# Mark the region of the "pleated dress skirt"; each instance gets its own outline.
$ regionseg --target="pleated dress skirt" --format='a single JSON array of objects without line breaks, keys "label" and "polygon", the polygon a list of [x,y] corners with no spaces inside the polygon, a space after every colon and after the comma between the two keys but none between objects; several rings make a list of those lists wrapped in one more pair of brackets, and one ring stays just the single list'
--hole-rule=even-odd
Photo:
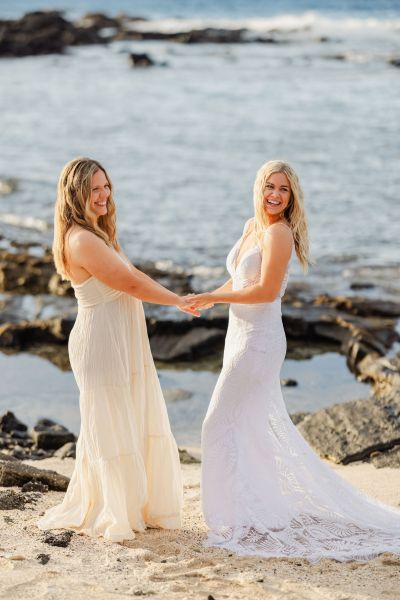
[{"label": "pleated dress skirt", "polygon": [[69,353],[72,369],[80,391],[81,426],[77,443],[75,467],[67,490],[62,502],[48,510],[38,522],[38,527],[42,530],[64,528],[92,536],[100,536],[115,542],[133,539],[136,532],[143,532],[147,526],[170,529],[181,527],[182,485],[178,449],[171,431],[164,399],[150,350],[142,302],[128,295],[110,288],[92,276],[82,284],[74,286],[78,304],[78,316],[69,338]]}]

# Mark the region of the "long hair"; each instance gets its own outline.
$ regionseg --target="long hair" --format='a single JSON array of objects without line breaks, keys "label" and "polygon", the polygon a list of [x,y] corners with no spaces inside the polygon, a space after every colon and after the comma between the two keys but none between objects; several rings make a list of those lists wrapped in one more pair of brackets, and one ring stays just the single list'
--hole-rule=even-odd
[{"label": "long hair", "polygon": [[254,185],[254,190],[255,232],[256,240],[260,245],[264,231],[269,226],[269,221],[264,206],[264,196],[267,182],[270,176],[275,173],[281,173],[285,174],[290,184],[290,199],[288,205],[282,215],[289,225],[293,235],[296,254],[304,272],[307,272],[309,265],[313,263],[310,258],[309,249],[308,231],[304,205],[304,195],[297,175],[291,166],[282,161],[274,160],[264,163],[257,173]]},{"label": "long hair", "polygon": [[[113,247],[118,251],[120,247],[116,237],[116,210],[112,192],[112,183],[105,169],[95,160],[84,157],[78,157],[67,163],[62,170],[58,182],[58,192],[55,207],[54,224],[53,256],[56,269],[63,279],[69,279],[70,275],[65,255],[65,241],[68,230],[75,224],[93,233],[103,240],[106,244]],[[110,193],[107,205],[107,214],[98,218],[91,209],[90,204],[92,177],[99,170],[103,171],[110,186]]]}]

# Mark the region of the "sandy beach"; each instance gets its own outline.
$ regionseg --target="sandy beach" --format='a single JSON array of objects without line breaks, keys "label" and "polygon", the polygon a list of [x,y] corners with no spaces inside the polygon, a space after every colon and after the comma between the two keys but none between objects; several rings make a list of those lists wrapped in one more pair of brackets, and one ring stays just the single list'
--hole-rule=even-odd
[{"label": "sandy beach", "polygon": [[[400,557],[390,554],[384,554],[366,563],[351,562],[341,563],[331,560],[325,560],[313,565],[302,559],[275,559],[235,557],[222,550],[202,548],[202,544],[206,531],[200,508],[200,464],[182,465],[185,494],[183,529],[178,531],[149,530],[123,545],[74,534],[67,548],[50,546],[43,541],[44,534],[36,526],[37,517],[46,509],[61,500],[63,492],[50,492],[40,495],[36,504],[28,504],[24,510],[3,511],[0,538],[0,599],[15,600],[24,598],[53,600],[95,598],[115,600],[131,597],[168,598],[179,600],[190,599],[213,599],[324,600],[395,600],[399,598],[400,574]],[[345,479],[380,500],[394,506],[400,506],[400,470],[387,468],[377,469],[369,464],[358,463],[350,466],[332,466]],[[74,459],[49,458],[42,461],[24,461],[34,466],[51,469],[70,476],[74,465]],[[41,564],[39,554],[51,557],[46,564]]]}]

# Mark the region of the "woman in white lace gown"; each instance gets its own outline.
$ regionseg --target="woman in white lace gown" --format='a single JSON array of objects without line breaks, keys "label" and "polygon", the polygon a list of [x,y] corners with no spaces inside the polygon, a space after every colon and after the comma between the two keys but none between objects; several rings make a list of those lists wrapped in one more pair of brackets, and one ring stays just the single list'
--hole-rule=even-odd
[{"label": "woman in white lace gown", "polygon": [[288,280],[288,266],[293,246],[303,267],[307,267],[308,259],[307,229],[304,213],[302,192],[296,175],[288,164],[272,160],[262,166],[257,175],[254,188],[255,217],[246,224],[242,237],[234,246],[227,257],[227,267],[231,278],[225,285],[211,293],[201,294],[193,299],[193,306],[201,308],[210,303],[230,303],[229,325],[226,338],[223,365],[203,426],[202,437],[202,499],[204,515],[210,531],[205,544],[225,548],[243,555],[259,555],[269,557],[303,557],[313,562],[325,557],[340,560],[365,560],[385,551],[400,553],[400,511],[377,502],[347,483],[319,458],[301,436],[286,411],[280,387],[280,371],[286,351],[286,341],[281,318],[281,300]]},{"label": "woman in white lace gown", "polygon": [[116,542],[134,538],[134,531],[143,532],[147,526],[178,529],[181,525],[182,489],[179,455],[171,432],[164,400],[150,350],[142,304],[141,300],[186,308],[183,300],[135,268],[122,253],[116,237],[115,208],[110,180],[104,168],[95,160],[79,158],[67,163],[60,176],[55,212],[54,255],[57,272],[72,283],[78,302],[78,315],[69,340],[69,353],[72,369],[80,391],[81,426],[77,443],[75,467],[67,490],[62,502],[48,510],[38,522],[38,528],[45,529],[64,528]]}]

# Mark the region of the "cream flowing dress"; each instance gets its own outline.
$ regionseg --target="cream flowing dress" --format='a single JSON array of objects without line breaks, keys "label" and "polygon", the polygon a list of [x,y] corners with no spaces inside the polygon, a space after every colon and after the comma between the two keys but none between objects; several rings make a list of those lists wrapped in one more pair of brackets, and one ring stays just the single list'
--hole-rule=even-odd
[{"label": "cream flowing dress", "polygon": [[147,526],[171,529],[181,527],[182,487],[179,454],[170,427],[165,403],[150,349],[142,303],[138,299],[109,287],[92,276],[83,283],[73,287],[78,301],[78,315],[69,339],[69,353],[72,369],[80,391],[81,426],[77,443],[75,468],[62,503],[49,509],[38,522],[39,529],[69,529],[92,536],[102,536],[108,540],[116,542],[135,538],[134,531],[143,532]]},{"label": "cream flowing dress", "polygon": [[[353,487],[323,462],[306,442],[290,419],[283,400],[280,384],[280,372],[286,351],[286,340],[281,317],[281,302],[288,280],[287,271],[278,297],[274,302],[255,304],[231,304],[222,369],[202,429],[202,505],[209,532],[206,545],[220,547],[241,555],[257,555],[267,557],[303,557],[314,563],[324,557],[339,560],[367,560],[385,551],[400,554],[400,510],[382,504]],[[227,258],[227,268],[232,278],[234,291],[256,284],[260,279],[262,255],[259,247],[249,248],[237,263],[242,240],[238,240]]]}]

